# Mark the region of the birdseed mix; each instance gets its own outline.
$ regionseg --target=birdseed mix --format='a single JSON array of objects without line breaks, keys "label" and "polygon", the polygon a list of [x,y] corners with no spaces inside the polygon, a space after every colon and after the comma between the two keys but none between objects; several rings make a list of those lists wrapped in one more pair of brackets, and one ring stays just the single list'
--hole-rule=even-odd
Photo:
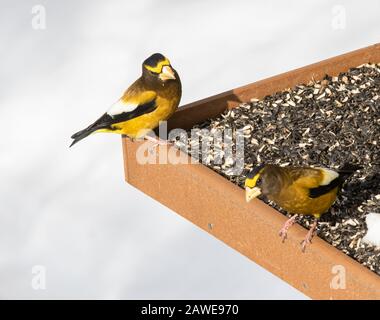
[{"label": "birdseed mix", "polygon": [[[364,243],[362,239],[367,229],[365,221],[366,215],[371,212],[380,213],[380,73],[380,64],[368,63],[333,77],[327,76],[321,81],[314,81],[267,96],[261,100],[254,99],[203,123],[197,125],[192,129],[207,129],[211,132],[218,130],[231,129],[233,141],[240,128],[244,135],[244,171],[237,176],[231,169],[235,163],[234,157],[224,158],[221,164],[215,161],[215,151],[224,149],[220,141],[213,141],[206,157],[200,150],[199,159],[206,165],[239,186],[243,188],[246,175],[253,167],[263,163],[271,163],[283,165],[312,165],[337,169],[345,163],[353,163],[362,165],[363,169],[355,173],[344,186],[340,195],[328,214],[323,215],[318,226],[318,236],[380,275],[380,248]],[[202,130],[196,130],[196,139],[188,131],[187,143],[174,142],[181,149],[190,153],[190,147],[206,139],[210,142],[213,139]],[[298,223],[309,229],[313,217],[298,217]],[[272,202],[262,199],[267,203],[281,212],[287,214]]]}]

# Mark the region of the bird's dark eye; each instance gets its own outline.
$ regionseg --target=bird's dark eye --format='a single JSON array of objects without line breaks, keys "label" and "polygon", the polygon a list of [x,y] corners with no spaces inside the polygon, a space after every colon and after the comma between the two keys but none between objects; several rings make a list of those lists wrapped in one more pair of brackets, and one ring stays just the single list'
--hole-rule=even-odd
[{"label": "bird's dark eye", "polygon": [[261,177],[259,177],[256,182],[256,186],[257,186],[261,185],[262,181]]}]

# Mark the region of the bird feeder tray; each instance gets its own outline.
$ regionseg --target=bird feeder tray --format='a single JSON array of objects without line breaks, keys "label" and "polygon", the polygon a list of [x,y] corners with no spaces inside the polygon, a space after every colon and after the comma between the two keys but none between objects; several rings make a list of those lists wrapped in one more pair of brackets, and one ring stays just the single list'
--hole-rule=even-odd
[{"label": "bird feeder tray", "polygon": [[[306,232],[302,226],[295,224],[284,243],[278,238],[278,231],[287,219],[284,215],[258,199],[246,203],[244,190],[207,167],[192,160],[190,156],[172,146],[158,146],[149,157],[149,163],[142,163],[138,156],[145,142],[137,141],[133,142],[123,136],[122,140],[126,181],[130,184],[174,211],[285,281],[308,296],[314,299],[380,299],[380,277],[356,261],[323,240],[317,237],[304,253],[299,249]],[[325,75],[336,76],[340,73],[367,62],[380,63],[380,43],[338,56],[219,94],[181,107],[168,122],[168,130],[175,128],[189,130],[196,124],[217,116],[223,112],[253,98],[261,98],[279,91],[313,80],[322,80]]]}]

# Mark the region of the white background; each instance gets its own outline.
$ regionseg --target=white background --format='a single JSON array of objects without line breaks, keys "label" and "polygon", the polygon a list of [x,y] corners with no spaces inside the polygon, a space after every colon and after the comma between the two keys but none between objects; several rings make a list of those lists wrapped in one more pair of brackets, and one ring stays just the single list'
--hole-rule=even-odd
[{"label": "white background", "polygon": [[[168,57],[181,76],[183,87],[183,104],[380,41],[380,3],[376,1],[251,1],[38,1],[21,1],[1,0],[0,15],[0,151],[0,298],[148,298],[303,299],[307,297],[230,248],[124,182],[120,136],[103,134],[93,135],[69,150],[70,135],[86,126],[103,113],[140,74],[142,61],[153,52],[161,52]],[[46,9],[46,30],[32,29],[32,6],[42,4]],[[36,264],[46,267],[46,290],[34,290],[31,285],[33,268]],[[335,10],[346,15],[346,26],[342,29],[334,28]]]}]

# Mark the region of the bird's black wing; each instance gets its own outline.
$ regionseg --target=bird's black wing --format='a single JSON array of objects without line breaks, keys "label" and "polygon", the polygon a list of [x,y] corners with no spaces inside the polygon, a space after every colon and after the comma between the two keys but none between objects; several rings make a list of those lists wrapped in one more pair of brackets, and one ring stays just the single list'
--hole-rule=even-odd
[{"label": "bird's black wing", "polygon": [[129,112],[123,112],[112,116],[107,113],[106,113],[93,124],[98,127],[96,130],[104,128],[111,129],[112,131],[111,125],[131,120],[145,114],[152,112],[157,108],[156,101],[155,99],[153,100],[137,106],[135,109]]},{"label": "bird's black wing", "polygon": [[328,185],[318,186],[319,187],[309,189],[309,197],[312,198],[316,198],[328,193],[337,187],[341,185],[344,181],[344,179],[343,181],[339,175],[338,177],[331,181]]},{"label": "bird's black wing", "polygon": [[339,176],[331,181],[329,184],[309,189],[309,197],[312,198],[316,198],[325,194],[326,194],[331,191],[337,187],[341,187],[346,180],[356,171],[360,169],[362,169],[362,167],[354,164],[345,164],[342,168],[338,170],[338,172]]},{"label": "bird's black wing", "polygon": [[130,120],[138,117],[145,114],[152,112],[157,108],[156,99],[153,99],[149,101],[139,105],[132,110],[128,112],[121,112],[117,114],[110,115],[109,113],[106,113],[102,116],[96,121],[88,127],[72,135],[71,138],[75,140],[71,143],[70,147],[87,136],[96,131],[102,129],[116,130],[116,128],[113,128],[112,125]]}]

